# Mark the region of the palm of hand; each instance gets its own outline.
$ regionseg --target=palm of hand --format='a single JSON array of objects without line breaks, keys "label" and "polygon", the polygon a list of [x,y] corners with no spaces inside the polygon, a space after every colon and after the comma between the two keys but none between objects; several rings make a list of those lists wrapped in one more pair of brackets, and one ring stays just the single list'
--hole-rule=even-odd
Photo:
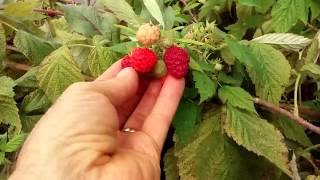
[{"label": "palm of hand", "polygon": [[[159,164],[161,148],[183,90],[184,81],[168,77],[163,85],[158,81],[151,82],[142,99],[135,94],[138,84],[138,78],[133,70],[122,75],[116,76],[120,68],[118,63],[112,67],[95,82],[77,84],[68,89],[57,102],[38,123],[28,138],[20,154],[16,169],[11,179],[50,179],[156,179],[160,179],[160,169]],[[138,130],[133,133],[120,131],[119,126],[129,127]],[[162,111],[165,107],[169,111]]]}]

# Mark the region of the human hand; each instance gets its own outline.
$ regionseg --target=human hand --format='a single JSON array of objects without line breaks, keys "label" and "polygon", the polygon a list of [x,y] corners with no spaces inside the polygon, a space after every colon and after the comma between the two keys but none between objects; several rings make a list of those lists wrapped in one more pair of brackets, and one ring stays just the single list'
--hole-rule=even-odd
[{"label": "human hand", "polygon": [[[160,179],[160,153],[173,117],[184,89],[184,79],[178,79],[168,76],[163,84],[160,80],[152,80],[141,98],[137,92],[139,81],[138,76],[132,68],[121,69],[120,62],[117,62],[102,75],[93,82],[83,82],[74,84],[67,89],[36,125],[23,146],[18,159],[15,170],[9,179],[13,180],[42,179],[51,180],[108,179],[117,180],[121,179],[142,180]],[[122,127],[129,127],[137,132],[121,132]]]}]

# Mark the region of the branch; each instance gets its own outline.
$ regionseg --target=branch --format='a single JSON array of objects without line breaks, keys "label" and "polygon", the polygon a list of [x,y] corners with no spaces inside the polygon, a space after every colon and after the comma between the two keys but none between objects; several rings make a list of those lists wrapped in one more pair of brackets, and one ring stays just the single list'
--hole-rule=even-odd
[{"label": "branch", "polygon": [[266,101],[259,98],[253,98],[254,103],[255,103],[259,105],[263,106],[270,110],[274,112],[276,112],[285,116],[292,120],[297,122],[299,124],[305,128],[310,130],[320,135],[320,127],[315,126],[302,118],[298,116],[296,116],[290,112],[275,105],[271,103]]},{"label": "branch", "polygon": [[[30,70],[32,67],[26,64],[23,64],[11,61],[5,61],[5,67],[15,70],[26,71]],[[88,81],[93,81],[94,79],[93,77],[85,75],[83,75],[85,80]]]},{"label": "branch", "polygon": [[[196,22],[197,22],[196,16],[194,15],[190,9],[188,9],[188,12],[190,16],[191,16],[193,21]],[[185,6],[187,6],[187,4],[186,0],[178,0]]]},{"label": "branch", "polygon": [[51,17],[57,16],[61,16],[65,14],[64,13],[60,11],[51,9],[40,9],[36,8],[32,10],[35,12],[39,12]]},{"label": "branch", "polygon": [[[314,119],[320,119],[320,112],[316,111],[309,107],[305,106],[300,106],[298,107],[299,111],[299,114],[304,117],[308,117]],[[286,110],[291,111],[293,108],[293,106],[288,104],[280,104],[280,108],[282,108]]]}]

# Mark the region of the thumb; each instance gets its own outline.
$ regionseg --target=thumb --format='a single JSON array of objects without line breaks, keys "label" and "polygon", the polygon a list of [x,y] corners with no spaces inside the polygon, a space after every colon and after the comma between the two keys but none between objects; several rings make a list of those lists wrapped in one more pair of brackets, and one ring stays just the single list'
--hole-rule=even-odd
[{"label": "thumb", "polygon": [[121,105],[136,94],[138,86],[138,80],[139,82],[138,76],[136,72],[133,68],[128,67],[120,71],[114,78],[104,81],[94,81],[92,84],[94,89],[100,93],[104,94],[110,101],[113,105],[117,106]]}]

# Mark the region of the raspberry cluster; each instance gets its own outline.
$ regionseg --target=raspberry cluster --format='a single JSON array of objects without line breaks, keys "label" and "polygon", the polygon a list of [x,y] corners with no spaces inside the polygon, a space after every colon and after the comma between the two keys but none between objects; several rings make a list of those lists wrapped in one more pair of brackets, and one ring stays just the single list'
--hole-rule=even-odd
[{"label": "raspberry cluster", "polygon": [[[165,49],[163,55],[163,61],[158,59],[157,55],[149,46],[153,44],[159,40],[160,35],[160,31],[158,26],[154,26],[149,24],[145,24],[140,27],[136,35],[139,42],[147,47],[138,47],[133,49],[131,53],[127,55],[122,58],[122,66],[123,68],[127,67],[131,67],[135,69],[138,73],[142,74],[155,73],[160,73],[161,75],[156,74],[155,77],[159,77],[163,76],[167,73],[177,78],[181,78],[185,77],[188,72],[188,67],[190,57],[187,51],[184,49],[175,45],[173,45]],[[161,72],[166,72],[162,74]]]}]

